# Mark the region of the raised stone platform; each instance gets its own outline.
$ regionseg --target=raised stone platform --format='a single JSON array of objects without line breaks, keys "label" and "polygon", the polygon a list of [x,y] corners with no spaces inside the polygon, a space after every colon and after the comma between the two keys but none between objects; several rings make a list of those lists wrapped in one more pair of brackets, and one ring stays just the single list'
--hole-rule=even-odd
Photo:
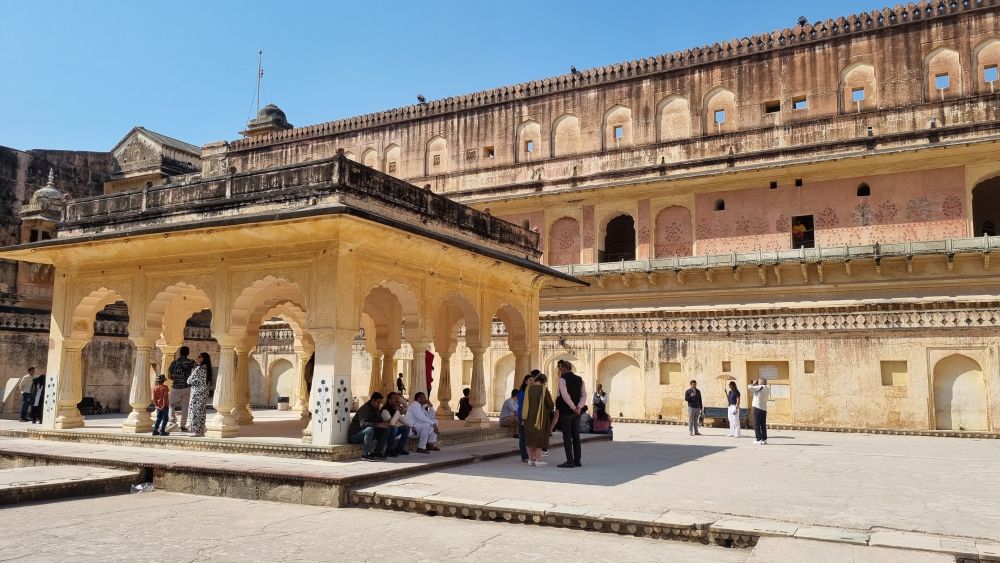
[{"label": "raised stone platform", "polygon": [[[120,430],[126,415],[102,415],[87,418],[87,427],[70,430],[47,430],[34,425],[13,420],[0,420],[0,436],[15,438],[26,438],[99,445],[123,446],[158,449],[225,453],[294,458],[328,461],[343,461],[361,458],[361,445],[314,446],[301,441],[302,423],[296,413],[267,410],[254,410],[255,423],[241,428],[239,437],[224,439],[192,438],[183,432],[175,432],[166,437],[153,436],[149,433],[139,434],[124,433]],[[491,441],[511,437],[512,430],[494,424],[486,428],[470,427],[457,421],[438,421],[442,432],[438,444],[445,446]],[[417,439],[411,438],[410,444],[415,450]]]}]

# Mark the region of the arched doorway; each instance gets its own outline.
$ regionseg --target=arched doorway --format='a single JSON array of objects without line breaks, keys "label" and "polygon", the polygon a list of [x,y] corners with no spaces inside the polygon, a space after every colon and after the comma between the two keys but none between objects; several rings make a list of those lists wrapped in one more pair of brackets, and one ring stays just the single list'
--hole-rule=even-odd
[{"label": "arched doorway", "polygon": [[500,411],[504,401],[510,397],[511,391],[514,387],[515,375],[515,359],[513,354],[507,354],[499,359],[495,364],[493,378],[493,405],[496,411]]},{"label": "arched doorway", "polygon": [[604,244],[599,256],[599,262],[611,262],[635,260],[636,254],[636,236],[634,219],[629,215],[625,214],[616,217],[609,221],[605,229]]},{"label": "arched doorway", "polygon": [[296,386],[298,383],[293,364],[289,361],[285,359],[278,359],[271,364],[268,371],[269,393],[269,404],[276,404],[280,398],[290,398],[295,394]]},{"label": "arched doorway", "polygon": [[613,417],[620,416],[631,418],[641,418],[645,416],[644,399],[641,368],[635,359],[622,353],[616,353],[602,360],[599,365],[597,381],[609,395],[609,412]]},{"label": "arched doorway", "polygon": [[972,192],[973,222],[973,236],[982,236],[986,235],[993,236],[997,235],[997,227],[1000,223],[1000,175],[986,180],[976,185]]},{"label": "arched doorway", "polygon": [[933,373],[934,380],[933,384],[936,428],[942,430],[986,431],[987,427],[987,403],[985,382],[981,366],[974,360],[964,355],[954,354],[943,359],[936,364]]}]

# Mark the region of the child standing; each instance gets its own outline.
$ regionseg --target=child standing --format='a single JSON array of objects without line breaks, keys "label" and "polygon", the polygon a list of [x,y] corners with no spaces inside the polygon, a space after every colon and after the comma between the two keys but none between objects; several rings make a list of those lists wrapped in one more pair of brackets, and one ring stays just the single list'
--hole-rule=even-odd
[{"label": "child standing", "polygon": [[154,403],[157,415],[156,420],[153,426],[152,435],[169,436],[169,434],[166,430],[166,426],[169,415],[169,388],[165,385],[166,377],[161,374],[156,377],[156,384],[153,391]]}]

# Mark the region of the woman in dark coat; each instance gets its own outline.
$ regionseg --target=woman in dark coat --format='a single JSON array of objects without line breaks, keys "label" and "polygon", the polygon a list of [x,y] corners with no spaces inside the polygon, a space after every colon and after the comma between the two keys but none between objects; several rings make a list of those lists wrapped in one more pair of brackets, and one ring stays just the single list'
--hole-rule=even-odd
[{"label": "woman in dark coat", "polygon": [[541,460],[542,450],[548,448],[549,438],[556,421],[552,418],[554,403],[546,386],[547,378],[545,374],[538,374],[526,388],[524,394],[524,402],[521,415],[524,428],[525,443],[528,451],[528,466],[543,466],[548,464]]},{"label": "woman in dark coat", "polygon": [[33,380],[31,390],[31,411],[32,423],[41,423],[43,418],[46,375],[42,374]]}]

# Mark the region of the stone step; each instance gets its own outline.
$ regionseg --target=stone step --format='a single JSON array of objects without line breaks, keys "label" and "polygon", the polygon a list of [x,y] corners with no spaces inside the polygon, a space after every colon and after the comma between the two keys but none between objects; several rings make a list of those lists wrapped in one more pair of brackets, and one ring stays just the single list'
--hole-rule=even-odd
[{"label": "stone step", "polygon": [[[764,537],[770,540],[775,538],[794,539],[835,549],[832,544],[852,548],[839,550],[849,554],[855,548],[871,549],[872,560],[886,552],[891,556],[884,561],[907,561],[905,553],[918,552],[923,555],[911,561],[1000,562],[1000,544],[984,540],[945,537],[928,534],[879,531],[870,532],[750,518],[734,518],[674,511],[650,512],[599,509],[575,505],[561,505],[544,502],[503,499],[487,501],[443,495],[429,487],[389,485],[354,489],[348,494],[351,506],[475,520],[517,523],[577,529],[656,539],[684,541],[747,549],[756,547]],[[794,560],[790,559],[769,559],[763,555],[751,561]],[[868,560],[865,550],[855,560]],[[946,556],[943,560],[930,555]],[[830,561],[852,560],[835,558]],[[760,553],[770,553],[770,547]]]},{"label": "stone step", "polygon": [[49,466],[8,467],[0,470],[0,505],[6,505],[45,500],[52,500],[80,496],[120,494],[129,492],[132,485],[142,482],[145,474],[140,470],[120,470],[74,465],[57,465]]}]

